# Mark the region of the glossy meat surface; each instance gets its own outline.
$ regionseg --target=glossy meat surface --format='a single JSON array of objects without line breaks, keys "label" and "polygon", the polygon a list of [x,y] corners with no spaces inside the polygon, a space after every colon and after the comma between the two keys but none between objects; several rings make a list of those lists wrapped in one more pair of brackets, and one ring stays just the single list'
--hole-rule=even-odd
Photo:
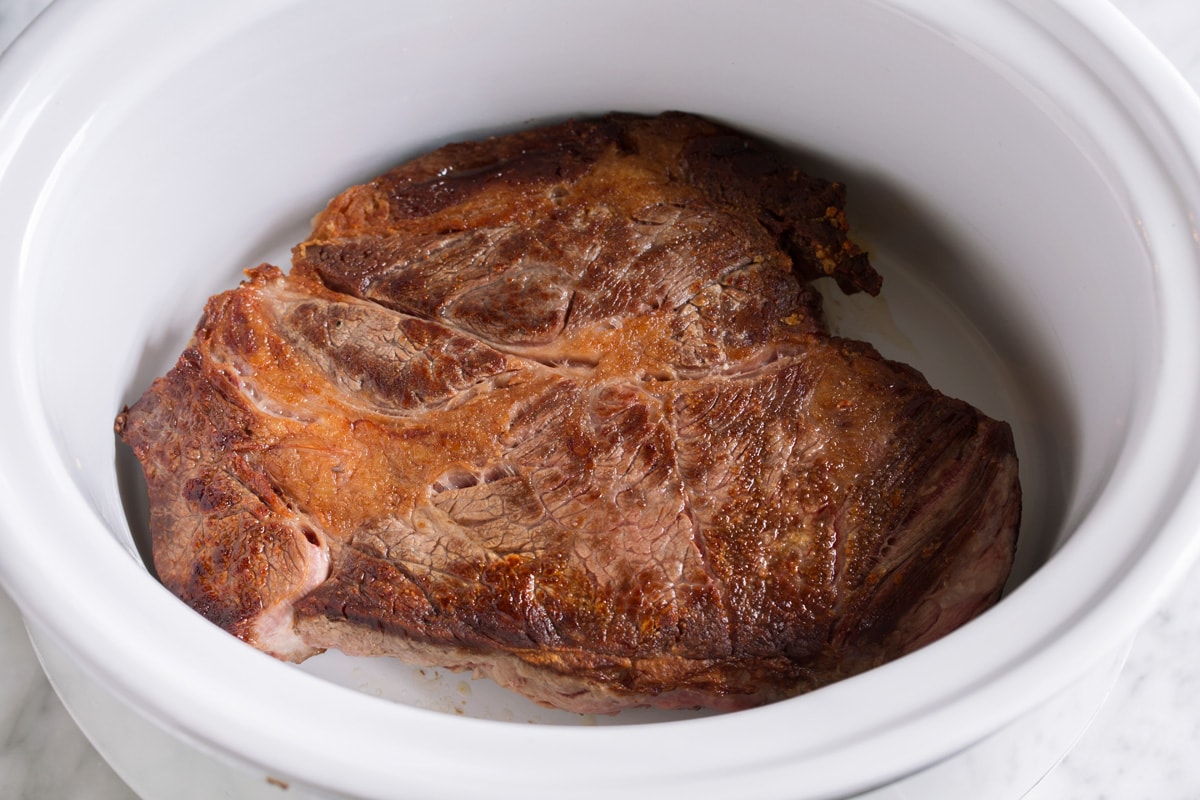
[{"label": "glossy meat surface", "polygon": [[295,253],[291,274],[263,265],[236,289],[212,298],[179,364],[118,418],[117,429],[142,460],[150,492],[155,564],[162,582],[209,619],[263,650],[296,661],[328,647],[480,672],[541,702],[586,713],[636,706],[741,708],[803,692],[892,659],[951,631],[995,602],[1011,567],[1020,509],[1016,459],[1008,426],[934,390],[914,369],[882,359],[870,346],[829,336],[810,282],[828,274],[846,291],[879,291],[880,279],[846,235],[842,187],[806,176],[762,144],[695,116],[670,114],[652,118],[618,115],[442,148],[334,198]]}]

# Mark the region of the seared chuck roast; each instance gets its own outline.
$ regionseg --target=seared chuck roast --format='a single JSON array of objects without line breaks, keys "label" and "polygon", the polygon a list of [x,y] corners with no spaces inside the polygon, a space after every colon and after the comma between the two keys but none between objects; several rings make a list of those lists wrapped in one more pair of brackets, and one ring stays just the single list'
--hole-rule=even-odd
[{"label": "seared chuck roast", "polygon": [[944,635],[996,602],[1011,567],[1021,506],[1011,429],[933,388],[912,368],[883,359],[871,346],[830,336],[810,281],[829,275],[844,290],[878,292],[881,279],[846,235],[842,187],[806,176],[760,142],[692,115],[613,115],[439,149],[335,198],[294,253],[291,274],[262,265],[239,287],[212,298],[179,363],[116,422],[143,465],[150,493],[154,560],[160,580],[192,607],[236,636],[283,659],[301,660],[326,648],[476,671],[543,703],[581,712],[609,712],[632,706],[739,708],[791,696],[883,663]]}]

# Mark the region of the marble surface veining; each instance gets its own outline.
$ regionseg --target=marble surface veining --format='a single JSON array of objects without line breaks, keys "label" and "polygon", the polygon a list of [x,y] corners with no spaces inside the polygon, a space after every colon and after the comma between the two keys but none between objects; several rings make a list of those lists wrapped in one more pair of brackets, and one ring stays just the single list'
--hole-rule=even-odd
[{"label": "marble surface veining", "polygon": [[[1111,696],[1071,753],[1028,794],[1025,800],[1200,800],[1200,617],[1200,568],[1197,564],[1139,633]],[[14,603],[0,592],[0,765],[0,798],[10,800],[134,800],[134,795],[84,738],[59,701],[39,668]],[[1173,61],[1194,86],[1200,87],[1200,0],[1115,0],[1115,4]],[[1,51],[46,4],[46,0],[0,0],[0,47]]]}]

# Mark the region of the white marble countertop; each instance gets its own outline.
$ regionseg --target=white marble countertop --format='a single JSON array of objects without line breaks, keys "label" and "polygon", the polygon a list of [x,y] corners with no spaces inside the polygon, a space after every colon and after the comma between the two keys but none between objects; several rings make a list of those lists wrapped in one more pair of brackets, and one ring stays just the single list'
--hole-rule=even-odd
[{"label": "white marble countertop", "polygon": [[[1027,800],[1197,800],[1200,796],[1200,665],[1200,568],[1198,564],[1136,637],[1126,665],[1110,697],[1072,752],[1027,796]],[[135,797],[81,734],[42,675],[13,602],[0,592],[0,657],[5,665],[0,682],[0,798],[7,800],[128,800]],[[1195,86],[1200,87],[1200,3],[1196,0],[1114,0],[1115,4],[1182,70]],[[0,0],[0,51],[47,4],[47,0]]]}]

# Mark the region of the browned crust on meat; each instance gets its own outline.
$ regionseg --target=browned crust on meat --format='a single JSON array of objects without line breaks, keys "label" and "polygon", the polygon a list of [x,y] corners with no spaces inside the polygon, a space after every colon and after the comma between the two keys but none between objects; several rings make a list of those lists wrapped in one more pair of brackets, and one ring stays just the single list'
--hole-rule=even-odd
[{"label": "browned crust on meat", "polygon": [[653,118],[616,115],[440,149],[334,198],[296,252],[291,275],[266,266],[251,271],[241,288],[213,297],[185,355],[116,424],[143,463],[150,486],[155,565],[166,586],[216,623],[270,653],[297,660],[328,647],[477,671],[555,707],[597,713],[638,705],[740,708],[798,693],[877,665],[943,635],[995,602],[1011,565],[1021,505],[1009,427],[931,388],[914,369],[885,360],[867,345],[829,337],[810,280],[831,275],[846,291],[879,291],[879,277],[846,234],[842,187],[809,177],[755,140],[691,115],[669,114]]}]

